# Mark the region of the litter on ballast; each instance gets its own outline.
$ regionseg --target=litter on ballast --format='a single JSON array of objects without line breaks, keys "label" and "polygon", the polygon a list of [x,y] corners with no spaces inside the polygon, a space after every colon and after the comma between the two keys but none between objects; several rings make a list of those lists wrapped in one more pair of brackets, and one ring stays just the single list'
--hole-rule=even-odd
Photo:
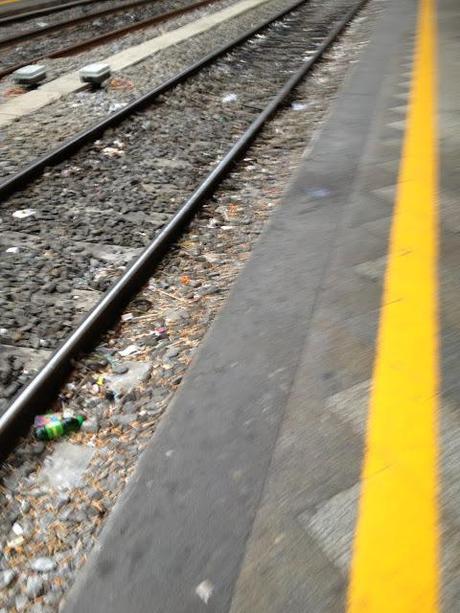
[{"label": "litter on ballast", "polygon": [[233,93],[231,93],[226,95],[222,98],[222,102],[226,103],[231,102],[233,102],[237,100],[237,95]]},{"label": "litter on ballast", "polygon": [[25,540],[23,535],[21,535],[17,537],[6,543],[6,548],[16,550],[23,546]]},{"label": "litter on ballast", "polygon": [[120,356],[125,357],[132,355],[140,350],[139,346],[138,346],[134,344],[128,346],[124,349],[118,352]]},{"label": "litter on ballast", "polygon": [[122,109],[123,108],[127,106],[127,104],[125,103],[114,103],[110,105],[108,109],[109,113],[112,113]]},{"label": "litter on ballast", "polygon": [[306,109],[307,108],[307,104],[303,103],[293,102],[291,105],[292,110],[297,111],[301,111]]},{"label": "litter on ballast", "polygon": [[19,536],[23,535],[24,531],[23,527],[17,522],[15,522],[12,527],[12,529],[13,533],[17,536]]},{"label": "litter on ballast", "polygon": [[53,440],[61,437],[69,433],[77,431],[80,429],[85,417],[80,415],[76,416],[67,416],[63,414],[55,413],[50,414],[37,415],[34,420],[34,434],[37,439],[46,441],[47,440]]},{"label": "litter on ballast", "polygon": [[157,337],[161,339],[166,337],[168,332],[166,327],[162,326],[154,329],[154,333]]},{"label": "litter on ballast", "polygon": [[112,158],[117,156],[120,157],[124,155],[124,151],[120,149],[113,147],[104,147],[106,148],[102,149],[102,153],[108,157]]},{"label": "litter on ballast", "polygon": [[95,452],[95,448],[83,445],[77,445],[67,442],[58,442],[52,454],[45,458],[44,465],[37,477],[37,482],[55,490],[70,489],[78,487],[83,483],[83,476]]},{"label": "litter on ballast", "polygon": [[134,361],[124,362],[124,365],[129,367],[125,372],[109,374],[106,378],[106,388],[113,392],[115,398],[130,392],[147,379],[151,371],[151,364],[148,362]]},{"label": "litter on ballast", "polygon": [[36,210],[32,209],[21,209],[23,210],[18,210],[12,213],[12,216],[16,218],[21,219],[27,218],[36,214]]}]

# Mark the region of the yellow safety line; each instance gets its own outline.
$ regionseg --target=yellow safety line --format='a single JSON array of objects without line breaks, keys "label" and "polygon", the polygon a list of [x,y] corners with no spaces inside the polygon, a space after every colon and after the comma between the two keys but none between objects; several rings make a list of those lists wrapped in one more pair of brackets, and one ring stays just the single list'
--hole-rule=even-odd
[{"label": "yellow safety line", "polygon": [[0,5],[8,4],[17,2],[19,0],[0,0]]},{"label": "yellow safety line", "polygon": [[361,496],[352,562],[347,613],[433,613],[438,611],[439,572],[438,555],[439,539],[437,498],[438,488],[437,460],[438,456],[437,423],[439,374],[438,369],[437,258],[437,167],[435,49],[435,21],[434,0],[420,0],[416,47],[406,128],[390,242],[370,402]]}]

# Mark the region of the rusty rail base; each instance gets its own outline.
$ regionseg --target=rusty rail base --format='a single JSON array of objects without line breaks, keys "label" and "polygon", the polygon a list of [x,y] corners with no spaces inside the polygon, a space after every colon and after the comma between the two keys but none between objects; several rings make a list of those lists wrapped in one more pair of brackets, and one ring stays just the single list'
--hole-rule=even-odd
[{"label": "rusty rail base", "polygon": [[199,1],[181,8],[166,12],[128,25],[95,37],[92,37],[69,46],[64,47],[49,53],[45,56],[36,57],[27,61],[16,64],[0,71],[0,79],[5,77],[22,67],[31,64],[43,62],[50,58],[57,58],[71,56],[87,50],[110,40],[149,26],[155,25],[187,13],[202,7],[220,1],[218,0],[199,0]]}]

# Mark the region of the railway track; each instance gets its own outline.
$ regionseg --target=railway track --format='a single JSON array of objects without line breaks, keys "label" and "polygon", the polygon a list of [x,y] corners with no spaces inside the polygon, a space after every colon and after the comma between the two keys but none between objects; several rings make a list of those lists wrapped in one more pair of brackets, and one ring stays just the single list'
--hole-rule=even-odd
[{"label": "railway track", "polygon": [[[47,59],[65,57],[82,52],[135,31],[159,24],[218,1],[219,0],[200,0],[196,2],[183,4],[181,0],[139,0],[121,8],[119,6],[105,9],[93,14],[72,19],[45,27],[32,30],[0,39],[0,49],[5,49],[0,64],[0,80],[25,65],[43,62]],[[86,24],[84,35],[77,26]],[[134,14],[133,8],[145,7]],[[105,20],[99,19],[110,15],[113,19]],[[152,14],[144,16],[145,11]],[[33,42],[37,38],[41,40]],[[61,42],[64,37],[65,43]]]},{"label": "railway track", "polygon": [[[19,43],[20,41],[27,40],[69,27],[82,24],[97,18],[113,15],[118,12],[126,11],[137,7],[155,3],[158,0],[136,0],[131,2],[123,4],[118,4],[114,6],[101,8],[93,12],[75,17],[71,17],[51,24],[42,25],[38,27],[26,29],[6,36],[0,35],[0,48]],[[0,26],[2,25],[0,20]]]},{"label": "railway track", "polygon": [[[210,196],[257,135],[367,0],[330,7],[300,1],[201,60],[123,109],[36,162],[0,186],[0,194],[7,199],[2,206],[3,247],[11,256],[4,274],[3,303],[5,322],[1,351],[8,357],[13,381],[19,376],[25,384],[0,419],[0,453],[5,457],[17,436],[25,431],[33,414],[45,408],[64,380],[74,358],[95,343],[98,337],[117,317],[123,307],[155,269],[163,255],[203,203]],[[89,303],[100,300],[79,324],[80,313],[73,297],[84,295]],[[22,371],[33,358],[46,363],[31,382]],[[53,164],[59,164],[27,187],[44,169]],[[22,367],[16,357],[22,353],[27,356]],[[39,353],[56,350],[50,358]],[[126,270],[120,271],[135,254],[134,259]]]},{"label": "railway track", "polygon": [[48,166],[59,163],[77,151],[84,145],[95,140],[104,133],[107,129],[115,127],[127,118],[151,105],[158,98],[201,70],[206,68],[221,57],[244,43],[249,39],[262,33],[265,29],[291,11],[291,6],[297,6],[303,4],[307,0],[299,0],[265,19],[262,23],[251,28],[235,38],[211,51],[147,91],[119,110],[70,138],[54,149],[50,150],[34,160],[20,168],[0,183],[0,198],[5,198],[20,188],[28,181],[36,177]]}]

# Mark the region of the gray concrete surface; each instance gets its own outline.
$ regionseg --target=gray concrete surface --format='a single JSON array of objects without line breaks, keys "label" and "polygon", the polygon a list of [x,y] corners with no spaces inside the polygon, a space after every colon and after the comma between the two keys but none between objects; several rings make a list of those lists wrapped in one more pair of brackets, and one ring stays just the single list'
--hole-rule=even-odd
[{"label": "gray concrete surface", "polygon": [[[407,75],[402,76],[411,60],[416,4],[389,4],[376,29],[372,42],[355,70],[317,144],[297,177],[297,185],[307,187],[319,179],[332,195],[322,204],[336,220],[337,226],[318,293],[306,341],[286,407],[263,496],[251,534],[232,602],[231,613],[264,612],[319,613],[344,611],[354,527],[356,518],[367,406],[383,280],[383,261],[386,254],[404,123],[405,105],[401,103],[400,94],[408,91]],[[396,130],[395,121],[403,123]]]},{"label": "gray concrete surface", "polygon": [[[101,59],[101,62],[107,64],[113,72],[121,71],[128,67],[141,62],[161,50],[179,43],[209,30],[227,20],[235,17],[251,10],[269,0],[241,0],[225,8],[211,13],[175,29],[164,33]],[[62,97],[83,89],[88,86],[81,82],[79,70],[73,70],[57,78],[47,82],[38,88],[27,92],[12,100],[0,104],[0,128],[8,125],[19,118],[37,111],[47,105],[58,100]]]}]

